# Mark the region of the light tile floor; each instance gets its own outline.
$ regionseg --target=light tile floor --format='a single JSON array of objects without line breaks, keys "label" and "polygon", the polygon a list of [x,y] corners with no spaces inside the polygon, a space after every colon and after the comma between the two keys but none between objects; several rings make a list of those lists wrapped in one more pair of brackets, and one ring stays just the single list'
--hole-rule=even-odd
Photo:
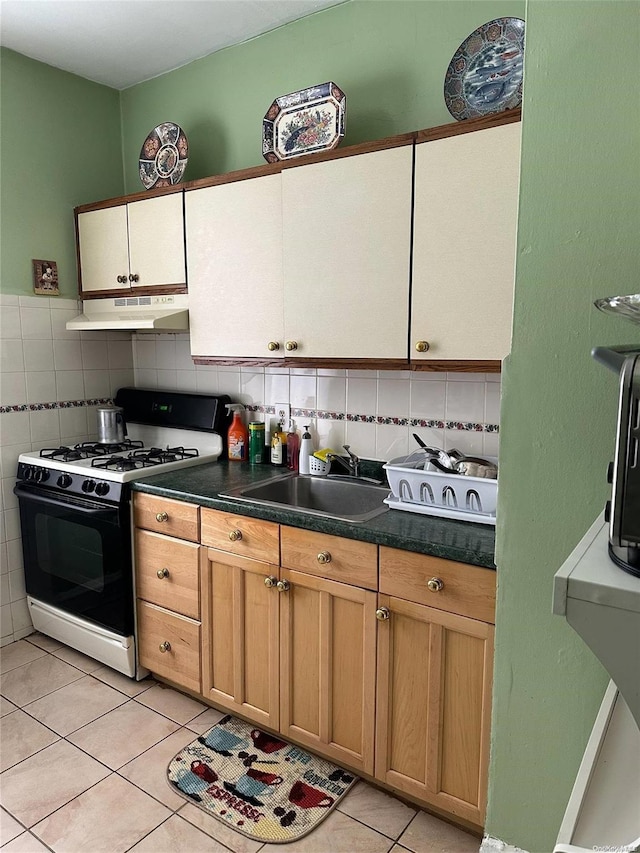
[{"label": "light tile floor", "polygon": [[166,765],[181,748],[218,721],[224,715],[149,678],[137,683],[42,635],[36,634],[0,649],[0,847],[7,853],[126,853],[258,853],[477,853],[480,840],[361,781],[316,830],[301,840],[287,845],[264,845],[244,837],[177,795],[166,782]]}]

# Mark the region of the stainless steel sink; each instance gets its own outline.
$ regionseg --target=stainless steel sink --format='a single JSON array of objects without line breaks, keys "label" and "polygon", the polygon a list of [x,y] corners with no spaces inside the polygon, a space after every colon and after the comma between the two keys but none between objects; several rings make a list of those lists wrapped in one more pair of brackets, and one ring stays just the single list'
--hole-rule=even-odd
[{"label": "stainless steel sink", "polygon": [[382,502],[389,495],[389,489],[353,478],[333,479],[294,475],[279,477],[260,483],[230,491],[221,495],[263,506],[277,506],[306,513],[353,523],[363,523],[387,511],[389,507]]}]

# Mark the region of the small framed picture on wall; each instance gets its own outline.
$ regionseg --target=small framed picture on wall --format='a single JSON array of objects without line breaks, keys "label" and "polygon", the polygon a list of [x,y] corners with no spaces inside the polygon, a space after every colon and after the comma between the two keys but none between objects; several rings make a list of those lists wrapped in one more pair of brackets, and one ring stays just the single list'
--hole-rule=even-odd
[{"label": "small framed picture on wall", "polygon": [[34,282],[34,290],[35,294],[40,295],[55,296],[59,295],[57,263],[53,261],[36,259],[32,259]]}]

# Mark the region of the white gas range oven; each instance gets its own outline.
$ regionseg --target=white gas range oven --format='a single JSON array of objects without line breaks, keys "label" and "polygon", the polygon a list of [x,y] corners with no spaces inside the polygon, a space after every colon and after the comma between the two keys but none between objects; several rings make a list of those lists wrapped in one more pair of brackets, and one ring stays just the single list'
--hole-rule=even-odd
[{"label": "white gas range oven", "polygon": [[27,600],[31,619],[36,629],[131,677],[144,677],[136,662],[134,596],[131,536],[130,481],[160,473],[215,461],[223,451],[229,419],[225,406],[230,397],[125,388],[119,390],[114,402],[123,409],[128,435],[122,443],[87,442],[70,447],[45,448],[20,455],[15,490],[19,503]]}]

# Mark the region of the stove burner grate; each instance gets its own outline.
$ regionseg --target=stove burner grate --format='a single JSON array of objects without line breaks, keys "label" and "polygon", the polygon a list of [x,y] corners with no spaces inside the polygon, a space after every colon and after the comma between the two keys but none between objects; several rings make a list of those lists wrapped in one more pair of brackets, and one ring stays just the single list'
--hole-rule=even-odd
[{"label": "stove burner grate", "polygon": [[182,447],[141,449],[134,450],[125,456],[113,456],[93,459],[91,464],[93,468],[118,471],[130,471],[168,463],[199,456],[199,451],[195,449],[186,449]]},{"label": "stove burner grate", "polygon": [[61,446],[57,448],[45,448],[40,451],[40,458],[64,462],[71,462],[98,457],[102,457],[128,451],[132,452],[144,446],[142,441],[126,440],[120,443],[104,444],[96,442],[83,442],[72,446]]}]

